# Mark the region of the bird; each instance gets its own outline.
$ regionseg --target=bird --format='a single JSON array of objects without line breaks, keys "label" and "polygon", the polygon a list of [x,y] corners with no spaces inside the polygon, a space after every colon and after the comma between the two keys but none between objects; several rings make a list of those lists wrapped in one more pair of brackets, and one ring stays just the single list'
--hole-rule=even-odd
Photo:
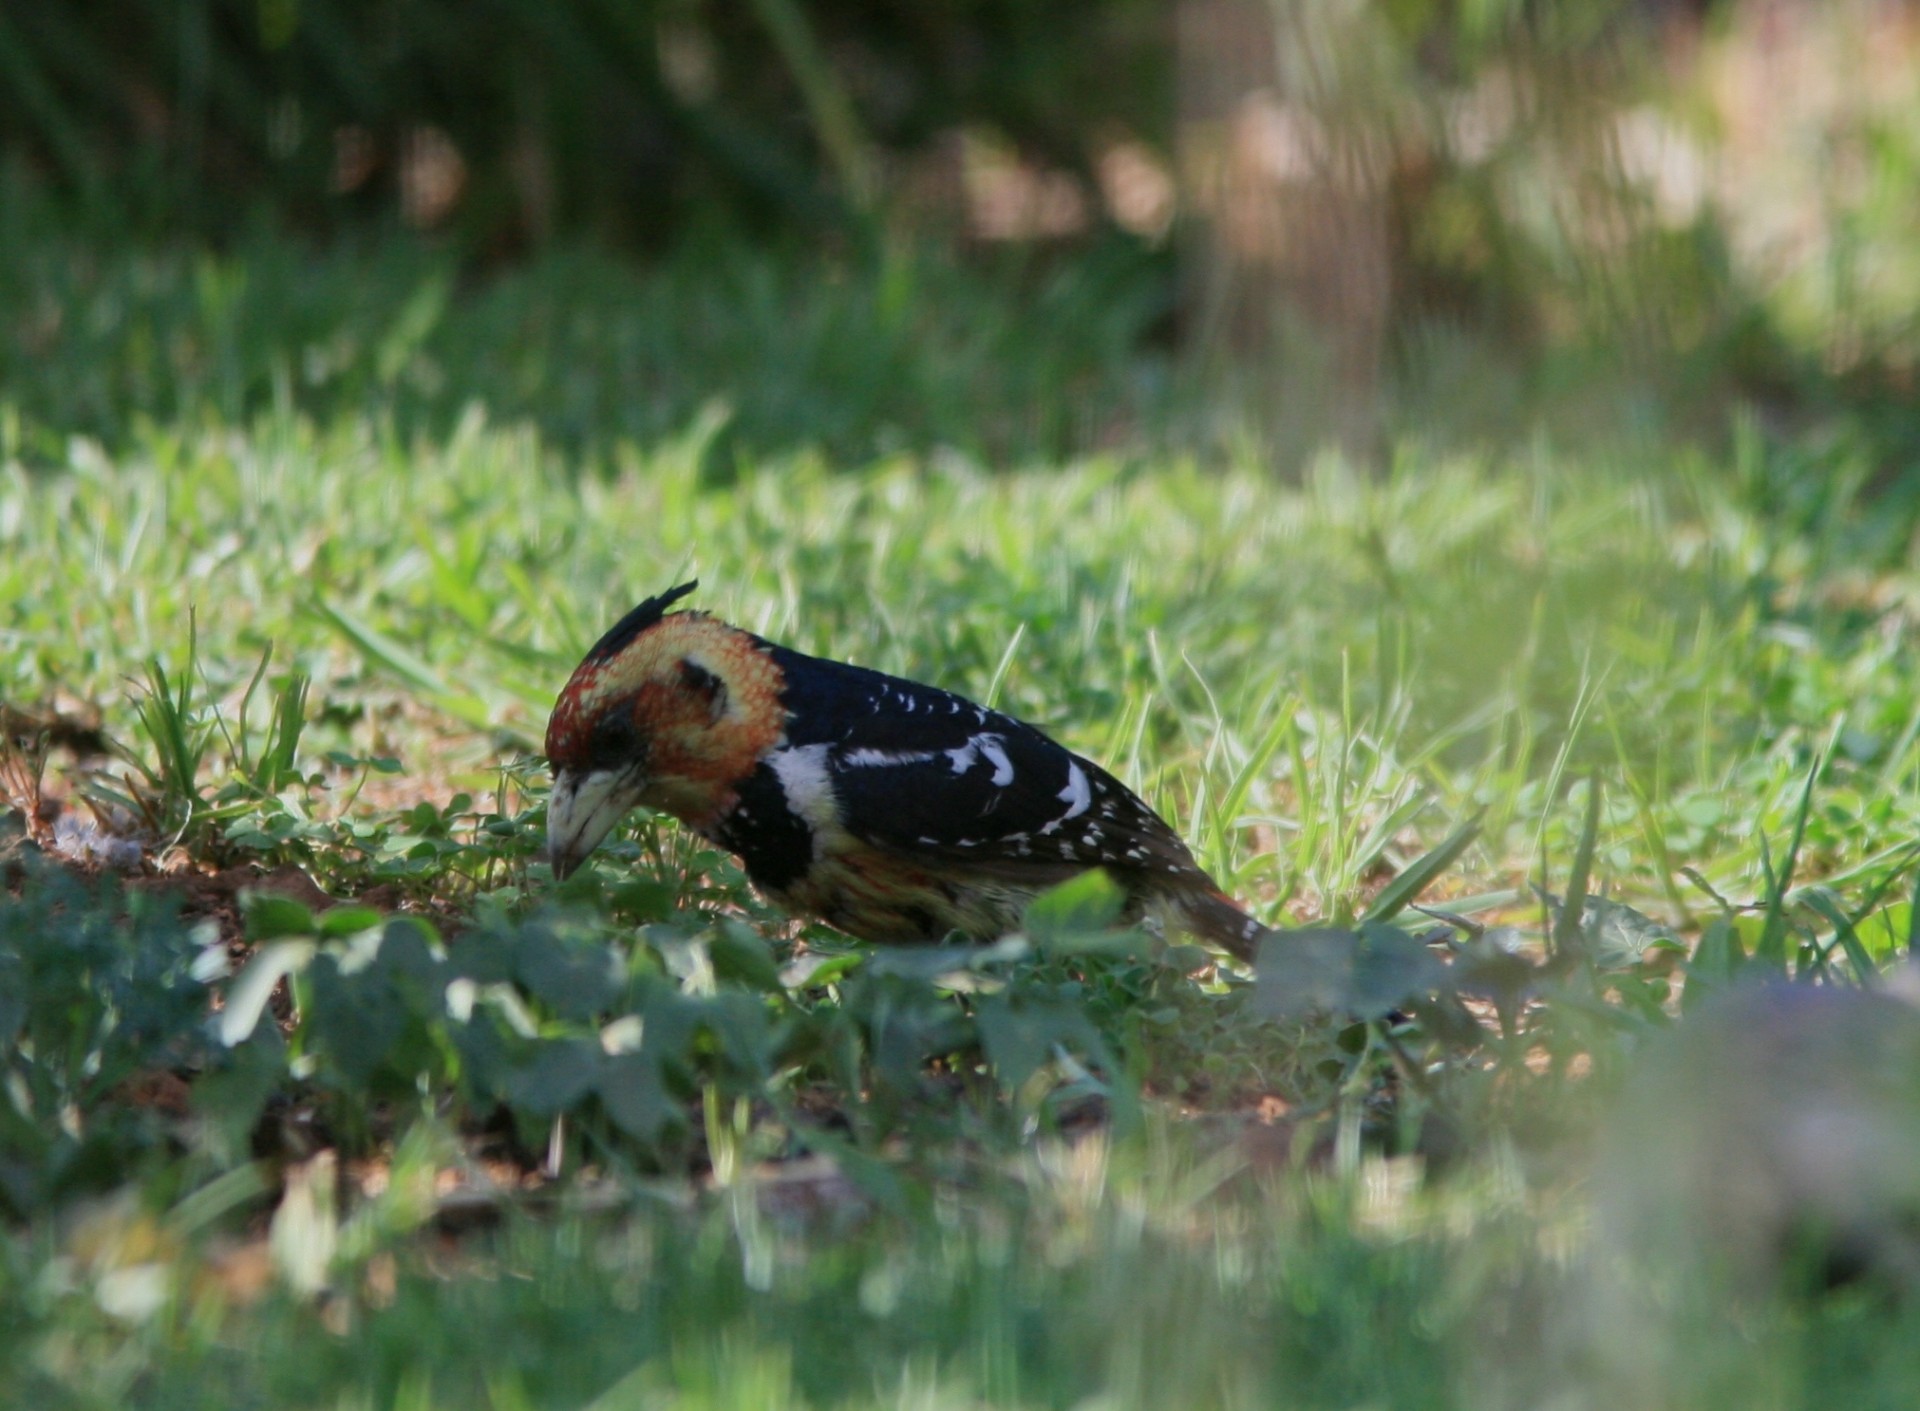
[{"label": "bird", "polygon": [[544,741],[552,783],[547,805],[548,857],[556,881],[571,875],[635,806],[670,814],[705,840],[736,855],[754,886],[780,909],[875,944],[991,941],[1019,929],[1027,905],[1038,893],[1098,867],[1124,894],[1123,920],[1176,929],[1250,963],[1268,930],[1225,894],[1169,824],[1115,776],[1027,723],[943,689],[784,647],[697,610],[667,611],[699,586],[696,579],[645,600],[619,620],[587,653],[556,698]]}]

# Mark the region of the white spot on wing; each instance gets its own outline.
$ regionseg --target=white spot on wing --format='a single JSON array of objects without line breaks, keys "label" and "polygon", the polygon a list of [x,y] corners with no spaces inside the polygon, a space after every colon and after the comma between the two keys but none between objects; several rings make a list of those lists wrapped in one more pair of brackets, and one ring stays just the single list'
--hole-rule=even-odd
[{"label": "white spot on wing", "polygon": [[1069,805],[1066,813],[1062,815],[1061,822],[1071,819],[1086,811],[1091,801],[1091,792],[1088,778],[1077,762],[1069,761],[1067,784],[1057,796]]},{"label": "white spot on wing", "polygon": [[1004,787],[1014,780],[1013,766],[1005,751],[1002,737],[995,734],[985,734],[971,737],[964,745],[944,752],[952,762],[954,774],[965,774],[977,758],[983,756],[995,767],[991,783],[997,787]]},{"label": "white spot on wing", "polygon": [[840,758],[840,762],[847,767],[858,768],[895,766],[930,762],[935,757],[933,752],[900,750],[894,751],[869,748],[863,748],[846,752]]},{"label": "white spot on wing", "polygon": [[824,743],[776,750],[767,760],[779,780],[791,811],[809,824],[814,835],[816,854],[823,844],[826,833],[839,831],[836,803],[827,766],[829,746]]}]

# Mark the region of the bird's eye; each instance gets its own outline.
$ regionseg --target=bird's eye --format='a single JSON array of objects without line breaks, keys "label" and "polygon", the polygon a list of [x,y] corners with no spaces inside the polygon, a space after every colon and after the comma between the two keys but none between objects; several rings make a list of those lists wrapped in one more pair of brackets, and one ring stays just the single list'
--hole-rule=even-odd
[{"label": "bird's eye", "polygon": [[728,706],[728,692],[725,682],[711,670],[690,658],[680,661],[681,679],[686,689],[706,702],[710,718],[716,722],[726,713]]},{"label": "bird's eye", "polygon": [[637,761],[644,752],[644,742],[628,711],[617,708],[606,713],[594,728],[589,747],[590,766],[596,770],[623,767]]}]

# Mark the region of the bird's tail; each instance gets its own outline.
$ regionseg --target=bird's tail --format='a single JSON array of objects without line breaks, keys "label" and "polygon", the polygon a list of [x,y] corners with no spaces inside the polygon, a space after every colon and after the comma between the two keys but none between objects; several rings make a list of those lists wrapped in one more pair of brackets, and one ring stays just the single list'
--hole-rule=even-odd
[{"label": "bird's tail", "polygon": [[1256,960],[1261,940],[1271,929],[1251,916],[1225,894],[1216,890],[1190,892],[1181,896],[1174,909],[1176,921],[1196,938],[1224,949],[1238,959],[1251,964]]}]

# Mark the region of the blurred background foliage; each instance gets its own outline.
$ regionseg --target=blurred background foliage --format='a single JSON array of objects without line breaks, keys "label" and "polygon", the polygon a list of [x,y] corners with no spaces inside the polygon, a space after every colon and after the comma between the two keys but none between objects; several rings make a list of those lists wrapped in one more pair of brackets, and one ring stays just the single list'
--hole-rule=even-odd
[{"label": "blurred background foliage", "polygon": [[[402,410],[454,418],[474,399],[508,416],[559,379],[585,423],[652,436],[725,399],[734,436],[762,445],[808,435],[839,456],[945,444],[994,460],[1164,439],[1198,450],[1257,438],[1285,466],[1331,439],[1368,459],[1403,441],[1722,436],[1736,407],[1778,433],[1845,439],[1895,481],[1920,442],[1912,392],[1920,327],[1920,7],[1900,0],[1285,0],[554,0],[79,0],[0,13],[0,223],[14,256],[0,276],[0,376],[18,413],[110,437],[132,417],[207,401],[223,412],[378,395]],[[582,279],[607,296],[592,327],[510,328],[459,293],[517,280],[513,308]],[[315,287],[312,320],[275,338],[237,338],[260,281],[289,233],[305,242],[278,269]],[[89,385],[99,340],[151,342],[151,377],[143,387]],[[369,340],[391,350],[381,388],[342,385],[327,371]],[[758,311],[703,347],[698,302],[717,298]],[[128,237],[156,253],[130,268]]]}]

